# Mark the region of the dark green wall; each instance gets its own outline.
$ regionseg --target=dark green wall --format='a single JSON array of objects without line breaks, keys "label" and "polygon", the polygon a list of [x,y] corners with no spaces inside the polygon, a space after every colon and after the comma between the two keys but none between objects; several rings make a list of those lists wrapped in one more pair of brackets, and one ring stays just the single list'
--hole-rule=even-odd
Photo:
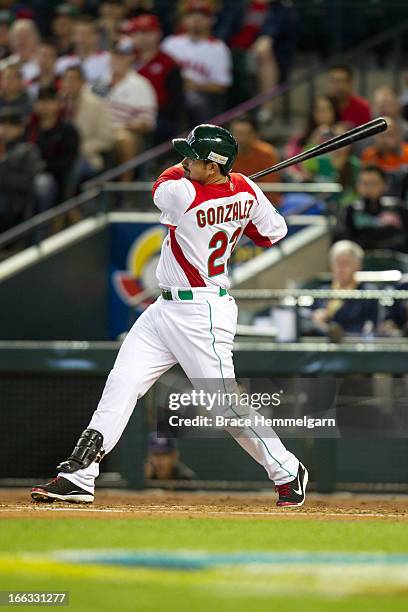
[{"label": "dark green wall", "polygon": [[0,284],[0,340],[107,340],[107,306],[108,230],[105,228],[97,233],[31,266]]}]

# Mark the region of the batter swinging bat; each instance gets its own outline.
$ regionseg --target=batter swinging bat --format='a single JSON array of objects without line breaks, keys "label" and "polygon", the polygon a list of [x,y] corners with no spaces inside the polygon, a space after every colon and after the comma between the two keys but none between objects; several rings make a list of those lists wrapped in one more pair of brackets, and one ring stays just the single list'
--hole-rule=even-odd
[{"label": "batter swinging bat", "polygon": [[363,139],[370,137],[387,129],[388,126],[385,118],[379,117],[367,123],[357,127],[333,138],[306,151],[254,174],[249,177],[253,180],[258,179],[266,175],[307,160],[333,151]]}]

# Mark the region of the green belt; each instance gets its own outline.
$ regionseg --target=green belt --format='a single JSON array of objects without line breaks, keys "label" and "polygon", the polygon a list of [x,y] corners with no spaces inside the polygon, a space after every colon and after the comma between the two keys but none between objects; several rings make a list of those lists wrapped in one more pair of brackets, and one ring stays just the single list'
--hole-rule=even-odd
[{"label": "green belt", "polygon": [[[188,290],[178,290],[178,296],[180,300],[190,300],[194,299],[193,292],[194,291]],[[162,298],[169,301],[173,300],[172,294],[171,291],[165,290],[162,289],[161,292]],[[219,295],[220,297],[224,296],[228,293],[226,289],[220,287],[219,290]]]}]

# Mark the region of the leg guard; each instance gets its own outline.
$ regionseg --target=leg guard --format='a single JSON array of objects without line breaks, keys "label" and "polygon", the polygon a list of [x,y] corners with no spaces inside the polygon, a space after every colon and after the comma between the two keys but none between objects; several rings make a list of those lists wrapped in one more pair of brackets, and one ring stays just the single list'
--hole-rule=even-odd
[{"label": "leg guard", "polygon": [[91,429],[85,429],[82,433],[71,455],[67,460],[62,462],[57,466],[57,470],[66,473],[72,473],[84,468],[88,467],[91,463],[95,461],[99,463],[106,452],[102,449],[103,441],[103,436],[98,431]]}]

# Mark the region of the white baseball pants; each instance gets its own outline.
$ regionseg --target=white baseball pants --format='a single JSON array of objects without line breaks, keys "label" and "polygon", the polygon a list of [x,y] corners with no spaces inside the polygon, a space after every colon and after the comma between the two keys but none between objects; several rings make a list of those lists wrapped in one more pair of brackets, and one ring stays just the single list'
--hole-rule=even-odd
[{"label": "white baseball pants", "polygon": [[[100,401],[87,428],[98,430],[103,436],[105,453],[109,453],[120,439],[137,402],[164,373],[178,362],[190,380],[231,380],[235,378],[232,353],[238,310],[233,298],[228,295],[220,297],[217,288],[193,288],[194,299],[182,301],[178,297],[177,289],[172,288],[173,301],[167,301],[161,297],[140,316],[131,329],[121,347],[107,381]],[[251,427],[247,429],[227,429],[242,447],[259,463],[264,467],[270,479],[278,485],[291,481],[296,477],[299,463],[296,457],[288,451],[273,431],[268,428],[266,437],[264,428]],[[95,478],[99,475],[99,464],[94,462],[89,467],[70,474],[62,473],[58,474],[93,494]]]}]

